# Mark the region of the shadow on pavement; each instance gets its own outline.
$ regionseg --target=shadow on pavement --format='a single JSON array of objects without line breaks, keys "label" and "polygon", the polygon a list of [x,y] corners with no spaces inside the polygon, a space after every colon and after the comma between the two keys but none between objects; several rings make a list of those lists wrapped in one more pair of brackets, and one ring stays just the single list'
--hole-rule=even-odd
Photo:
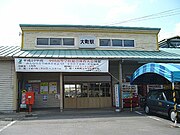
[{"label": "shadow on pavement", "polygon": [[106,109],[66,109],[62,111],[61,113],[59,109],[39,109],[35,110],[31,113],[30,114],[26,114],[24,119],[23,120],[41,119],[40,120],[46,119],[44,120],[51,119],[70,119],[87,118],[93,118],[116,117],[132,117],[143,116],[136,113],[134,112],[138,109],[133,109],[132,113],[129,108],[123,109],[123,111],[119,112],[115,112],[115,109],[113,108],[108,108]]}]

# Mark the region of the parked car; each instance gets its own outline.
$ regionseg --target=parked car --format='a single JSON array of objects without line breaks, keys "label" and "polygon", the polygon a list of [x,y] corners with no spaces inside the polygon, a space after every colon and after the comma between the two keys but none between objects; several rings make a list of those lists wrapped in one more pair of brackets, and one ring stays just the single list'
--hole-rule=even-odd
[{"label": "parked car", "polygon": [[[159,89],[161,90],[151,90],[148,94],[146,100],[145,106],[144,109],[146,114],[150,114],[148,113],[153,112],[168,116],[169,117],[171,121],[175,121],[175,118],[176,114],[174,110],[173,94],[173,90],[169,89],[171,90],[163,90]],[[178,114],[180,114],[180,90],[175,90],[176,92],[177,111]]]},{"label": "parked car", "polygon": [[131,100],[132,102],[132,107],[138,107],[139,105],[139,99],[137,94],[135,93],[132,94],[132,96],[130,92],[123,92],[123,107],[126,108],[130,108],[131,106]]}]

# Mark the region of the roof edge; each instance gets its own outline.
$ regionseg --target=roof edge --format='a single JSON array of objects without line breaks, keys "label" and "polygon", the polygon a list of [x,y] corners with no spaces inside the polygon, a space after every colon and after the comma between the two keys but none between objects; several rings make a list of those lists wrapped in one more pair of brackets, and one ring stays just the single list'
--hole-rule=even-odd
[{"label": "roof edge", "polygon": [[94,28],[101,29],[126,29],[141,30],[152,30],[159,31],[162,29],[160,28],[141,27],[135,27],[121,26],[117,26],[103,25],[105,26],[101,25],[75,25],[61,24],[63,25],[59,24],[20,24],[18,25],[22,28],[23,27],[54,27],[69,28],[69,27],[76,28],[83,28],[96,29]]}]

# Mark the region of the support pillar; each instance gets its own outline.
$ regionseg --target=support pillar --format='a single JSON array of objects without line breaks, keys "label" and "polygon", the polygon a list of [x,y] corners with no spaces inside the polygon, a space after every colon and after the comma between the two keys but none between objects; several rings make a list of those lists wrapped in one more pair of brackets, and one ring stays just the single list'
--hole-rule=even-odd
[{"label": "support pillar", "polygon": [[64,102],[63,93],[63,76],[61,72],[60,75],[60,84],[59,82],[60,86],[60,112],[63,112],[63,100]]},{"label": "support pillar", "polygon": [[177,122],[177,107],[176,96],[176,92],[174,88],[174,82],[172,82],[172,86],[173,94],[174,108],[175,116],[174,126],[176,126]]},{"label": "support pillar", "polygon": [[120,91],[120,109],[122,112],[123,108],[123,104],[122,93],[123,95],[122,88],[122,64],[120,60],[119,62],[119,77]]}]

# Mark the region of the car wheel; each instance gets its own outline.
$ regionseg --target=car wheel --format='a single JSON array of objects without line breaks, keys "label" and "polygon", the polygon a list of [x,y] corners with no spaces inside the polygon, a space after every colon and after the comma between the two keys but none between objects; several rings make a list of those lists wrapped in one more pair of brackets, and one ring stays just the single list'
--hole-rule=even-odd
[{"label": "car wheel", "polygon": [[171,109],[169,113],[169,117],[172,122],[174,122],[176,119],[176,114],[174,110],[175,109]]},{"label": "car wheel", "polygon": [[145,110],[146,115],[147,114],[150,114],[150,110],[149,106],[146,105],[144,110]]}]

